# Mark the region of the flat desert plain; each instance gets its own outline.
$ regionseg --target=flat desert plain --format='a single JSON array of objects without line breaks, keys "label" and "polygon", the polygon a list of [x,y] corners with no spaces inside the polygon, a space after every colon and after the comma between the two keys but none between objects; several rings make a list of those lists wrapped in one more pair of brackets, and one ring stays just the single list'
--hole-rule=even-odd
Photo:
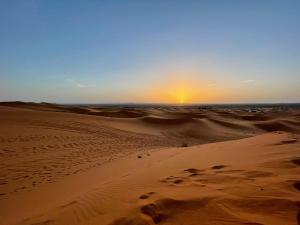
[{"label": "flat desert plain", "polygon": [[70,106],[14,102],[0,103],[0,225],[151,225],[155,224],[182,225],[300,225],[300,107],[276,106],[189,107],[181,106]]}]

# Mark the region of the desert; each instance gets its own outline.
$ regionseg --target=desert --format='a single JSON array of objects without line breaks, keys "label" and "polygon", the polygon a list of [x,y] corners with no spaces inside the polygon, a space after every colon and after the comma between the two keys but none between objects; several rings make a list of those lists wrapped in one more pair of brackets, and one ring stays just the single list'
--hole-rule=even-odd
[{"label": "desert", "polygon": [[299,183],[300,161],[299,149],[300,145],[300,111],[298,105],[260,106],[217,106],[213,107],[187,106],[77,106],[36,103],[7,102],[1,103],[0,112],[1,123],[0,130],[1,153],[0,216],[2,225],[17,224],[108,224],[113,225],[138,224],[247,224],[296,225],[300,223]]},{"label": "desert", "polygon": [[300,0],[118,0],[0,0],[0,225],[300,225]]}]

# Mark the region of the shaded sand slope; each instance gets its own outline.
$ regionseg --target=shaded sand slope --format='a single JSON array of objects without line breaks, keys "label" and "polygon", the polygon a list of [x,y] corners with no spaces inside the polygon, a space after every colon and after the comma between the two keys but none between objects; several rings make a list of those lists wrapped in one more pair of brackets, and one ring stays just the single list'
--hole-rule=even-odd
[{"label": "shaded sand slope", "polygon": [[198,224],[209,225],[213,224],[232,225],[296,225],[300,223],[300,194],[299,190],[300,172],[300,140],[298,135],[280,132],[275,132],[239,140],[208,144],[184,148],[177,148],[159,149],[149,155],[142,155],[142,159],[132,155],[100,166],[78,174],[71,175],[63,180],[53,183],[49,183],[38,189],[27,193],[20,193],[8,199],[0,201],[0,224],[104,224],[118,225],[171,224]]}]

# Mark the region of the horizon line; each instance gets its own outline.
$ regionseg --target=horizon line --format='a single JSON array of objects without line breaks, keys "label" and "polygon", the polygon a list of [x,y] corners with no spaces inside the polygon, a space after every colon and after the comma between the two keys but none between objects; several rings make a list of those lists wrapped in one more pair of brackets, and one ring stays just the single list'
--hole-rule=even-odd
[{"label": "horizon line", "polygon": [[21,103],[30,104],[30,103],[37,104],[46,104],[67,105],[168,105],[185,106],[206,105],[275,105],[296,104],[300,104],[300,100],[299,102],[248,102],[250,103],[244,102],[237,102],[229,103],[227,102],[223,103],[217,102],[219,103],[171,103],[151,102],[121,102],[91,103],[79,103],[81,102],[73,103],[69,102],[61,103],[56,102],[32,101],[0,101],[0,104],[7,103]]}]

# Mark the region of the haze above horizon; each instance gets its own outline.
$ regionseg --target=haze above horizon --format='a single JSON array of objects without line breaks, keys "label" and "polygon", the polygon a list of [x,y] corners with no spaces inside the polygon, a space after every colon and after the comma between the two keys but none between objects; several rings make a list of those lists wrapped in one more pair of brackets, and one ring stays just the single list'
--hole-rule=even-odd
[{"label": "haze above horizon", "polygon": [[184,104],[199,103],[247,103],[300,102],[300,0],[280,1],[244,1],[240,0],[218,1],[60,1],[17,0],[13,1],[5,0],[0,2],[0,101],[25,101],[67,103],[126,103],[130,102],[149,103],[180,103]]}]

